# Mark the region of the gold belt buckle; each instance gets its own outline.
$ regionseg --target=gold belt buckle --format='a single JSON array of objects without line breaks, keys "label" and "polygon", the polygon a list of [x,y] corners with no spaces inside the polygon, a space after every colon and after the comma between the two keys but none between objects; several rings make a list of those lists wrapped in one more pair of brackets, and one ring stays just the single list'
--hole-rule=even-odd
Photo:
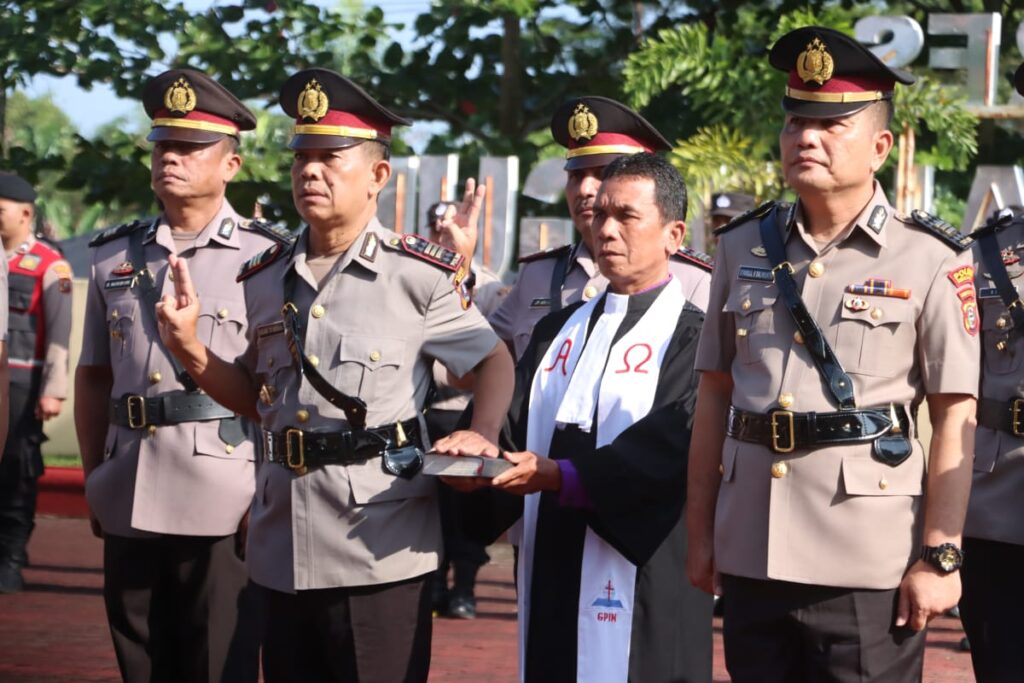
[{"label": "gold belt buckle", "polygon": [[[302,475],[307,471],[304,458],[304,434],[302,430],[294,428],[290,428],[285,431],[286,463],[287,467],[298,474]],[[293,442],[297,444],[297,448],[293,450]],[[297,458],[295,452],[297,449]]]},{"label": "gold belt buckle", "polygon": [[[129,395],[126,399],[128,425],[130,429],[139,429],[145,427],[147,422],[145,403],[145,398],[140,395]],[[132,409],[135,405],[135,410]]]},{"label": "gold belt buckle", "polygon": [[[795,450],[795,426],[794,413],[787,410],[775,410],[770,413],[771,435],[771,442],[772,450],[777,453],[789,453]],[[784,448],[779,442],[780,437],[779,430],[779,418],[781,417],[785,418],[789,432],[789,443]]]},{"label": "gold belt buckle", "polygon": [[1024,436],[1024,425],[1022,425],[1021,415],[1022,407],[1024,404],[1024,399],[1018,398],[1014,398],[1012,405],[1011,431],[1013,435],[1019,437]]}]

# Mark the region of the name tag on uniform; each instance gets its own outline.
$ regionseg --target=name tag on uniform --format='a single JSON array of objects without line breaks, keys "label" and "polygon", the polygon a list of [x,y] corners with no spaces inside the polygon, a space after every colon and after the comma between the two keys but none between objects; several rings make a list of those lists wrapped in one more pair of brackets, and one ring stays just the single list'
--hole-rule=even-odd
[{"label": "name tag on uniform", "polygon": [[550,308],[551,304],[551,299],[546,297],[541,297],[535,298],[530,302],[530,308]]},{"label": "name tag on uniform", "polygon": [[133,275],[125,277],[111,278],[104,283],[104,290],[116,290],[130,288],[134,279]]},{"label": "name tag on uniform", "polygon": [[774,276],[771,269],[759,267],[747,266],[740,266],[737,277],[741,280],[772,283],[774,282]]},{"label": "name tag on uniform", "polygon": [[284,324],[282,320],[277,322],[268,324],[257,327],[257,338],[261,339],[265,337],[283,333],[284,331]]},{"label": "name tag on uniform", "polygon": [[978,289],[978,297],[982,299],[991,298],[997,298],[1000,296],[997,288],[990,287],[988,288],[982,288]]}]

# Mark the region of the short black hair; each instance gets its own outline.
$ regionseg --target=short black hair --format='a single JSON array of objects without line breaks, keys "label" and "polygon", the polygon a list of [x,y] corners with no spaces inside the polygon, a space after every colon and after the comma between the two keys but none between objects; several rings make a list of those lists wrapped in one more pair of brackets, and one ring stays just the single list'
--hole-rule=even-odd
[{"label": "short black hair", "polygon": [[676,168],[664,158],[654,153],[644,152],[636,154],[618,157],[606,166],[602,174],[602,182],[612,178],[621,177],[648,178],[654,182],[655,190],[655,201],[664,222],[685,220],[687,212],[687,192],[684,180]]},{"label": "short black hair", "polygon": [[886,98],[879,101],[873,105],[876,122],[880,131],[887,130],[891,130],[891,127],[894,115],[894,105],[891,98]]},{"label": "short black hair", "polygon": [[390,145],[376,140],[369,140],[361,143],[366,157],[371,163],[379,161],[390,161]]}]

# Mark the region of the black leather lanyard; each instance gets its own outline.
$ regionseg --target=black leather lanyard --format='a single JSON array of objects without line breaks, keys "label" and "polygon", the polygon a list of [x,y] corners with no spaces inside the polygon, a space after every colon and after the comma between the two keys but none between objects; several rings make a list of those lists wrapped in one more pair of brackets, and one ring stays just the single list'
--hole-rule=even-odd
[{"label": "black leather lanyard", "polygon": [[[998,228],[1003,226],[992,225],[991,229],[976,238],[980,246],[982,260],[1003,302],[1010,314],[1014,324],[1011,334],[1024,332],[1024,306],[1004,264],[996,236]],[[1013,220],[1004,220],[1007,226]]]},{"label": "black leather lanyard", "polygon": [[299,366],[300,372],[309,382],[313,389],[331,404],[345,413],[346,419],[352,429],[361,430],[366,426],[367,405],[361,398],[348,395],[331,385],[308,360],[303,346],[304,330],[297,307],[294,303],[294,296],[298,277],[292,262],[284,276],[284,304],[282,314],[291,354]]},{"label": "black leather lanyard", "polygon": [[564,250],[557,258],[553,267],[549,288],[550,308],[550,312],[556,312],[562,309],[562,288],[566,279],[570,268],[571,258],[575,251],[576,247],[573,247],[568,250]]},{"label": "black leather lanyard", "polygon": [[775,283],[792,318],[804,340],[819,373],[841,410],[851,410],[856,408],[853,383],[825,338],[824,334],[811,315],[803,301],[793,276],[793,267],[788,261],[778,225],[778,207],[774,206],[760,221],[760,236],[770,262]]},{"label": "black leather lanyard", "polygon": [[198,386],[193,378],[187,372],[175,356],[167,351],[159,337],[159,327],[156,318],[155,308],[160,298],[160,292],[156,285],[155,279],[148,267],[144,252],[144,239],[149,230],[137,229],[130,234],[128,256],[133,268],[134,278],[133,288],[137,289],[141,304],[142,314],[152,323],[154,332],[157,333],[154,342],[163,352],[170,362],[177,380],[189,393],[198,391]]}]

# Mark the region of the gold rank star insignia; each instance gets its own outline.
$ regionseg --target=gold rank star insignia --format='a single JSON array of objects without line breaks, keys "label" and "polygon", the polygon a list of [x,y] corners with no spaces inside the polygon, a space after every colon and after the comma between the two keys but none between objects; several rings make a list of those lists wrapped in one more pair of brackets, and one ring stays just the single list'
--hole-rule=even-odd
[{"label": "gold rank star insignia", "polygon": [[167,110],[172,113],[182,115],[186,115],[195,109],[197,102],[197,98],[195,92],[186,78],[182,77],[177,80],[165,91],[164,100],[164,104]]},{"label": "gold rank star insignia", "polygon": [[579,102],[568,122],[568,130],[571,137],[578,142],[582,139],[592,139],[598,132],[598,120],[586,104]]},{"label": "gold rank star insignia", "polygon": [[796,68],[798,76],[805,84],[816,83],[820,86],[831,78],[834,70],[834,62],[824,43],[818,38],[814,38],[807,46],[806,50],[797,57]]},{"label": "gold rank star insignia", "polygon": [[316,79],[312,79],[305,87],[299,95],[297,108],[300,118],[314,121],[318,121],[326,115],[329,106],[327,95],[323,91],[322,86],[318,83]]}]

